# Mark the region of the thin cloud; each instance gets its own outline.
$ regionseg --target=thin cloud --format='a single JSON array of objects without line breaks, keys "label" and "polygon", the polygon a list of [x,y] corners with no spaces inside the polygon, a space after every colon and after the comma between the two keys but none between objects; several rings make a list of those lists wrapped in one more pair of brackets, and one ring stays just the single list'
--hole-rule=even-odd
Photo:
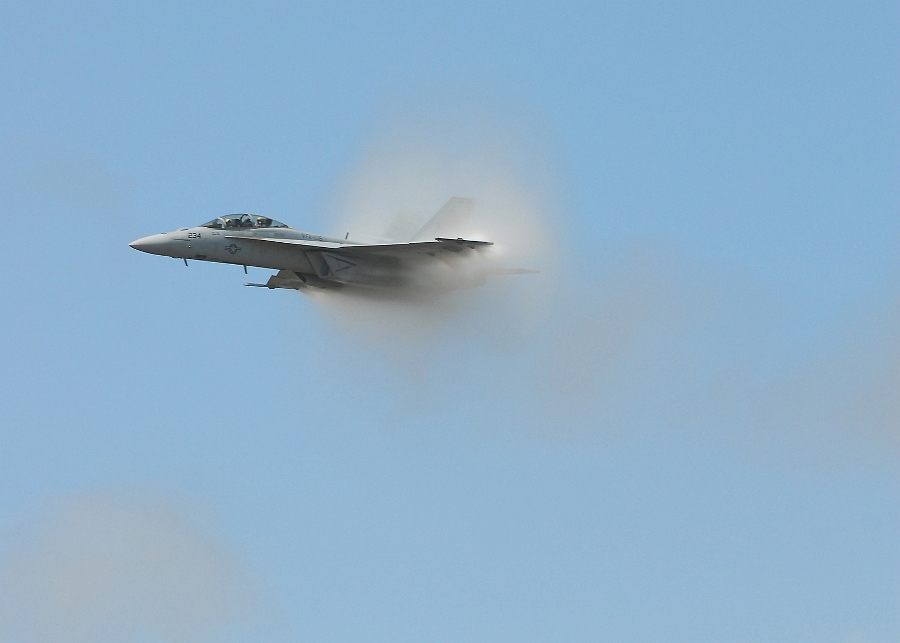
[{"label": "thin cloud", "polygon": [[84,494],[57,499],[19,533],[18,543],[11,543],[0,563],[0,637],[6,640],[29,642],[58,641],[127,641],[151,639],[165,641],[232,640],[230,635],[256,620],[265,609],[265,598],[236,554],[166,501],[150,497],[125,497],[120,494]]}]

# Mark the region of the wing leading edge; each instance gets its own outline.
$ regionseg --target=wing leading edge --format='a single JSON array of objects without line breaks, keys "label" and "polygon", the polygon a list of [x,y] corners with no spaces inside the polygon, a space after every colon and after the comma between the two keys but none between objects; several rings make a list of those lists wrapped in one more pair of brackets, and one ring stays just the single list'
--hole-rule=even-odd
[{"label": "wing leading edge", "polygon": [[459,252],[466,249],[473,249],[493,245],[492,242],[459,238],[455,239],[443,238],[436,238],[432,241],[422,241],[399,243],[365,244],[343,244],[338,242],[260,237],[246,237],[235,235],[226,235],[225,238],[239,239],[244,241],[280,244],[303,247],[303,251],[326,251],[344,253],[351,255],[387,255],[400,256],[412,254],[427,254],[432,255],[440,251]]},{"label": "wing leading edge", "polygon": [[429,241],[398,243],[360,244],[329,241],[273,238],[267,237],[244,237],[235,235],[227,238],[240,239],[242,243],[252,242],[261,246],[289,248],[303,258],[297,265],[305,264],[307,268],[283,270],[269,279],[266,284],[246,284],[248,285],[301,290],[307,287],[322,288],[340,287],[344,284],[387,287],[408,284],[415,273],[414,265],[449,259],[494,244],[486,241],[440,238]]}]

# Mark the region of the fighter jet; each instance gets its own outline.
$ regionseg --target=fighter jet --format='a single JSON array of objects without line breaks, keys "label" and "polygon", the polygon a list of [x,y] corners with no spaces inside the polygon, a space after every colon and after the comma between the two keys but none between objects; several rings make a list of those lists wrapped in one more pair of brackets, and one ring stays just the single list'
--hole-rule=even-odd
[{"label": "fighter jet", "polygon": [[342,239],[301,231],[268,217],[252,214],[232,214],[219,217],[199,226],[140,238],[128,245],[143,252],[183,259],[187,266],[188,259],[242,265],[246,274],[248,266],[279,270],[263,284],[247,283],[247,286],[290,289],[395,288],[436,284],[448,289],[470,287],[482,284],[491,274],[515,274],[532,271],[491,269],[480,254],[493,242],[440,236],[440,230],[457,225],[467,217],[474,205],[473,200],[454,197],[406,242],[361,242],[348,239],[349,233]]}]

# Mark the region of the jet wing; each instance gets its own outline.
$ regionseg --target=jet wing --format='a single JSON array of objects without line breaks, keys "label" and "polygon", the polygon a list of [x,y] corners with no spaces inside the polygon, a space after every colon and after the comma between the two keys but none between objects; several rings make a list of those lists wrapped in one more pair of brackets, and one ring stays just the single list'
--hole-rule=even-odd
[{"label": "jet wing", "polygon": [[455,252],[493,245],[492,242],[462,239],[436,238],[432,241],[423,241],[400,243],[366,244],[356,244],[325,241],[275,238],[263,237],[249,237],[226,235],[226,238],[239,239],[244,242],[248,241],[290,245],[299,247],[306,251],[337,251],[342,254],[359,256],[370,255],[391,256],[399,258],[422,254],[434,256],[441,251]]},{"label": "jet wing", "polygon": [[473,249],[493,245],[492,242],[462,239],[436,238],[432,241],[417,241],[413,242],[357,245],[349,245],[341,247],[341,251],[350,254],[374,254],[400,256],[407,256],[413,254],[421,254],[434,255],[439,252],[446,251],[457,253],[467,249]]},{"label": "jet wing", "polygon": [[491,242],[461,239],[436,238],[432,241],[424,241],[400,243],[362,244],[329,241],[259,237],[246,237],[235,235],[242,243],[271,244],[290,247],[302,255],[313,271],[291,274],[283,271],[262,285],[272,288],[332,287],[336,284],[356,284],[372,286],[390,286],[401,285],[409,276],[403,274],[405,269],[413,268],[415,264],[430,263],[479,248],[492,245]]},{"label": "jet wing", "polygon": [[303,246],[310,250],[332,250],[344,247],[343,243],[313,240],[289,239],[261,237],[250,237],[238,235],[225,235],[225,238],[239,240],[245,242],[263,242],[283,244],[298,246]]}]

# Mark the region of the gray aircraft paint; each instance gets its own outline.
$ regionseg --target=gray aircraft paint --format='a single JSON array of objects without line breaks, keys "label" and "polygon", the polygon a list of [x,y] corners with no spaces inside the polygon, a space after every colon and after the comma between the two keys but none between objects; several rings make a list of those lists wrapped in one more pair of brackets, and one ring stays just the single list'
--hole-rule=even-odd
[{"label": "gray aircraft paint", "polygon": [[[314,234],[295,229],[263,216],[248,214],[227,215],[199,226],[143,237],[128,245],[140,251],[179,259],[215,262],[279,270],[265,283],[248,285],[301,290],[305,288],[340,288],[348,285],[375,288],[390,288],[408,285],[420,274],[437,265],[453,270],[454,261],[471,261],[493,242],[436,236],[443,231],[458,228],[471,211],[474,201],[454,197],[406,243],[369,243]],[[523,270],[494,270],[490,271],[469,271],[464,279],[449,282],[452,288],[478,286],[490,274],[509,274],[527,272]]]}]

